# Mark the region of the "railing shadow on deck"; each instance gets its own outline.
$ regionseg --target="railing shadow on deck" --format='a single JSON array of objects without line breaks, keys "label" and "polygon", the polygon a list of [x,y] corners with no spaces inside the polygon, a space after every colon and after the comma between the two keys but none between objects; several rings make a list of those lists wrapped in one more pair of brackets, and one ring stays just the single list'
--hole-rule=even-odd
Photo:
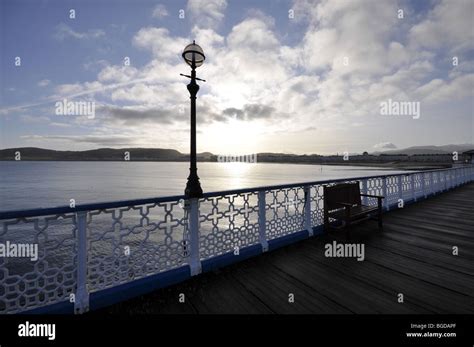
[{"label": "railing shadow on deck", "polygon": [[[385,195],[384,204],[385,211],[426,198],[474,180],[474,166],[414,172],[399,174],[348,178],[205,193],[202,198],[186,200],[184,196],[174,196],[93,204],[30,210],[0,212],[0,243],[38,244],[39,256],[35,262],[25,258],[0,258],[0,313],[81,313],[102,307],[182,281],[192,276],[233,263],[323,232],[323,186],[344,182],[359,182],[363,194]],[[376,204],[376,200],[365,198],[364,204]]]}]

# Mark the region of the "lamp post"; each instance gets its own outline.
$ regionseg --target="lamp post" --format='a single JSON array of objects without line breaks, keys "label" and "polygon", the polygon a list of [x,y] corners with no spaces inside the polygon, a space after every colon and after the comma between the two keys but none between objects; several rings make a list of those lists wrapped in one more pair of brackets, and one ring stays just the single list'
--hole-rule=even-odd
[{"label": "lamp post", "polygon": [[195,69],[204,63],[205,57],[202,48],[193,41],[193,43],[186,46],[183,51],[182,56],[186,63],[191,66],[191,76],[180,74],[191,79],[191,80],[187,87],[190,94],[191,104],[190,114],[191,118],[190,150],[190,173],[187,180],[187,184],[185,190],[185,196],[188,198],[197,198],[202,197],[203,192],[199,180],[197,173],[196,135],[196,96],[200,86],[196,82],[196,80],[204,81],[204,80],[197,78]]}]

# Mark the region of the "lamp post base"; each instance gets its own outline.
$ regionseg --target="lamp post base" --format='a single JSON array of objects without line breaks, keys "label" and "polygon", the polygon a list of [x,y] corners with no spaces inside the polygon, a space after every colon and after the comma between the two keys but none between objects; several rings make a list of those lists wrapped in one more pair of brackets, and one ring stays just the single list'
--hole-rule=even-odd
[{"label": "lamp post base", "polygon": [[191,174],[188,178],[187,183],[185,190],[185,196],[188,198],[198,198],[202,197],[203,193],[203,191],[200,184],[199,177],[195,174]]}]

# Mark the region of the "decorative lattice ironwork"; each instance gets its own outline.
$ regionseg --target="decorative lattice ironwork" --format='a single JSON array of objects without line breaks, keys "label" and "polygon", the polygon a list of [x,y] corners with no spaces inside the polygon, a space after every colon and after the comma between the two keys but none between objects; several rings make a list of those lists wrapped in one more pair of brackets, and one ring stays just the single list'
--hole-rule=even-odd
[{"label": "decorative lattice ironwork", "polygon": [[88,272],[89,291],[94,291],[114,286],[187,264],[185,225],[184,210],[178,201],[145,205],[98,210],[89,213],[87,222],[89,255]]},{"label": "decorative lattice ironwork", "polygon": [[[61,214],[52,216],[13,219],[0,221],[0,243],[11,249],[21,247],[25,250],[23,254],[17,253],[18,256],[0,257],[0,313],[13,313],[70,299],[69,295],[75,292],[76,262],[76,223],[74,214]],[[35,246],[37,250],[37,259],[33,258]],[[29,253],[24,247],[30,247]],[[27,255],[27,257],[19,257],[18,255]]]},{"label": "decorative lattice ironwork", "polygon": [[[15,313],[70,300],[73,294],[81,296],[78,313],[87,310],[89,293],[116,286],[165,271],[189,265],[193,275],[201,271],[200,261],[260,243],[265,251],[269,241],[304,230],[309,230],[323,224],[324,200],[323,192],[324,186],[347,182],[359,182],[362,194],[385,195],[384,208],[395,206],[400,198],[407,201],[443,191],[465,182],[473,181],[474,167],[461,168],[351,179],[343,179],[330,182],[313,182],[305,184],[211,193],[200,199],[185,201],[180,197],[170,197],[129,202],[117,202],[94,205],[75,211],[68,208],[13,212],[0,212],[0,243],[4,245],[8,243],[30,245],[37,245],[38,259],[19,257],[0,257],[0,313]],[[363,198],[363,202],[370,205],[378,203],[375,198]]]},{"label": "decorative lattice ironwork", "polygon": [[201,259],[206,259],[233,251],[242,248],[259,243],[258,230],[259,226],[258,221],[258,199],[256,191],[247,193],[226,195],[201,199],[199,203],[200,217],[200,253]]},{"label": "decorative lattice ironwork", "polygon": [[311,210],[311,216],[312,226],[315,227],[324,224],[324,217],[323,213],[324,205],[324,195],[323,191],[324,185],[312,185],[310,190]]},{"label": "decorative lattice ironwork", "polygon": [[267,191],[266,196],[266,232],[268,240],[270,240],[290,234],[304,229],[304,212],[305,196],[303,187],[298,187],[294,188],[285,188]]}]

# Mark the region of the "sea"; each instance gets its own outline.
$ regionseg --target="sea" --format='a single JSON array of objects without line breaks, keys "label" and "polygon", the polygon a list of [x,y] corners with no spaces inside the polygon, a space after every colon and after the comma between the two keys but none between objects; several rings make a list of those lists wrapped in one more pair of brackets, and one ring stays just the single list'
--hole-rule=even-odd
[{"label": "sea", "polygon": [[[29,209],[62,206],[69,205],[71,199],[80,204],[148,198],[183,194],[189,172],[189,162],[145,162],[43,161],[0,161],[0,211]],[[204,162],[198,164],[198,174],[204,192],[217,191],[333,179],[399,173],[404,171],[383,168],[356,166],[316,165],[265,163],[230,163]]]}]

